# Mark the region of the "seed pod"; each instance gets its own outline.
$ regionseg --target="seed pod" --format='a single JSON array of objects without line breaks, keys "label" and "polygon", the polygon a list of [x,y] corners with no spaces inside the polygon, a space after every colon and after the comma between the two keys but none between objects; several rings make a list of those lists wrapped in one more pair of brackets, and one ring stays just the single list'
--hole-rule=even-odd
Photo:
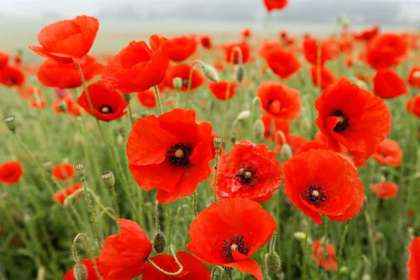
[{"label": "seed pod", "polygon": [[201,69],[203,73],[206,77],[208,79],[211,81],[215,82],[219,82],[220,80],[219,75],[216,69],[211,65],[200,61],[199,64]]},{"label": "seed pod", "polygon": [[165,250],[166,244],[166,240],[165,236],[163,232],[159,231],[159,233],[158,231],[154,237],[153,244],[154,249],[157,253],[161,253]]},{"label": "seed pod", "polygon": [[16,121],[15,116],[11,115],[4,117],[4,122],[7,127],[11,132],[15,133],[16,129]]},{"label": "seed pod", "polygon": [[173,87],[177,89],[181,89],[183,85],[183,81],[182,78],[178,77],[176,79],[175,77],[172,81]]},{"label": "seed pod", "polygon": [[76,280],[87,280],[88,274],[86,266],[82,264],[79,262],[80,263],[76,263],[76,265],[74,267],[73,272]]},{"label": "seed pod", "polygon": [[105,171],[102,175],[101,177],[104,183],[109,187],[114,187],[116,182],[115,177],[112,171]]},{"label": "seed pod", "polygon": [[279,255],[274,251],[270,252],[265,255],[265,264],[269,271],[274,274],[279,274],[277,273],[281,272],[281,260]]}]

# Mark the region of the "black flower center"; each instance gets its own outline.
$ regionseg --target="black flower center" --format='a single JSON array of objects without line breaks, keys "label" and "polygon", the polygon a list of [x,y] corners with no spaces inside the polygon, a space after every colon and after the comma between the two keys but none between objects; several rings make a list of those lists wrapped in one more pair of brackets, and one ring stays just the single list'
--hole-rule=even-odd
[{"label": "black flower center", "polygon": [[104,114],[109,114],[113,113],[113,108],[111,106],[107,105],[102,105],[99,109],[100,112]]},{"label": "black flower center", "polygon": [[240,168],[237,174],[236,173],[236,177],[240,182],[241,184],[250,186],[254,186],[255,184],[255,179],[256,171],[251,168]]},{"label": "black flower center", "polygon": [[331,116],[338,117],[339,119],[339,121],[333,129],[335,132],[339,133],[344,131],[349,128],[350,124],[350,119],[340,110],[336,110],[331,113]]},{"label": "black flower center", "polygon": [[310,184],[307,189],[304,191],[303,196],[305,200],[314,205],[317,206],[326,201],[327,197],[325,193],[322,189],[322,188],[317,185],[314,184]]},{"label": "black flower center", "polygon": [[223,245],[223,256],[225,257],[226,261],[230,262],[234,261],[233,255],[231,254],[236,251],[244,255],[248,255],[249,248],[246,246],[245,241],[243,235],[234,235],[233,237],[228,240],[224,240]]},{"label": "black flower center", "polygon": [[191,154],[193,149],[190,145],[182,143],[177,144],[173,145],[167,150],[167,152],[166,156],[171,165],[178,167],[185,167],[189,165],[190,163],[189,157]]}]

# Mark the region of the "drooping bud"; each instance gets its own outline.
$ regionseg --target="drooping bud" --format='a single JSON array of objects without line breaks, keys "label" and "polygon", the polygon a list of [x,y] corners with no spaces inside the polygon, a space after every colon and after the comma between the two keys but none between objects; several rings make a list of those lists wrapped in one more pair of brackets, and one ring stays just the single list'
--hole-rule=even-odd
[{"label": "drooping bud", "polygon": [[269,271],[274,274],[277,274],[281,272],[281,261],[280,256],[274,251],[270,251],[272,252],[268,252],[265,256],[265,264]]},{"label": "drooping bud", "polygon": [[220,81],[219,74],[215,68],[211,65],[203,62],[202,61],[198,61],[198,63],[204,75],[211,81],[215,82],[219,82]]},{"label": "drooping bud", "polygon": [[77,263],[76,263],[73,269],[73,272],[76,280],[87,280],[88,274],[87,269],[85,265],[79,262]]},{"label": "drooping bud", "polygon": [[303,241],[306,240],[307,237],[305,233],[303,232],[295,232],[293,235],[295,239],[299,241]]},{"label": "drooping bud", "polygon": [[241,112],[237,115],[236,120],[237,121],[239,121],[247,119],[250,117],[251,113],[249,110],[245,110]]},{"label": "drooping bud", "polygon": [[177,89],[181,89],[183,85],[183,81],[182,78],[178,77],[176,79],[175,77],[172,81],[173,87]]},{"label": "drooping bud", "polygon": [[371,280],[371,278],[369,274],[365,273],[362,277],[361,280]]},{"label": "drooping bud", "polygon": [[281,150],[281,152],[280,153],[282,158],[286,160],[291,158],[293,154],[292,150],[290,146],[291,145],[285,144],[283,144]]},{"label": "drooping bud", "polygon": [[112,171],[106,171],[104,172],[103,172],[101,177],[104,183],[109,187],[114,187],[116,182],[115,177]]},{"label": "drooping bud", "polygon": [[262,139],[264,135],[264,125],[261,119],[257,119],[259,120],[256,120],[253,126],[253,130],[255,134],[258,139]]},{"label": "drooping bud", "polygon": [[159,231],[155,234],[154,238],[153,243],[154,250],[158,253],[162,253],[165,249],[166,245],[166,239],[164,233],[160,231]]},{"label": "drooping bud", "polygon": [[237,65],[235,69],[235,80],[239,83],[241,83],[244,79],[245,75],[245,71],[242,65]]},{"label": "drooping bud", "polygon": [[15,133],[16,129],[16,120],[15,116],[11,115],[4,117],[4,122],[7,127],[11,132]]},{"label": "drooping bud", "polygon": [[340,266],[339,273],[342,274],[347,274],[349,271],[348,267],[344,266],[342,266],[341,268]]}]

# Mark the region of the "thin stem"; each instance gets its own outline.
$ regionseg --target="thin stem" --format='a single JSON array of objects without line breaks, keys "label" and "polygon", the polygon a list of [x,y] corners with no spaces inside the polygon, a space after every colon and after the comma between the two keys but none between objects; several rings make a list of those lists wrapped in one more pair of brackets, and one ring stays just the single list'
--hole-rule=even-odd
[{"label": "thin stem", "polygon": [[160,91],[158,86],[154,86],[154,92],[157,100],[158,106],[159,115],[161,115],[163,112],[162,104],[161,102]]},{"label": "thin stem", "polygon": [[160,272],[165,275],[170,276],[175,276],[180,275],[183,271],[184,267],[183,266],[180,262],[178,258],[171,247],[170,249],[173,257],[176,263],[179,268],[176,272],[169,272],[165,270],[160,267],[150,259],[148,261],[150,264]]}]

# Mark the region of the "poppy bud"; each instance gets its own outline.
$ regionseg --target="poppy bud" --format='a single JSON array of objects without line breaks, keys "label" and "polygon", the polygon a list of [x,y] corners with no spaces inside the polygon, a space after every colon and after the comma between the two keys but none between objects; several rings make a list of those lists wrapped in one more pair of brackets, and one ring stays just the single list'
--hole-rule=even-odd
[{"label": "poppy bud", "polygon": [[259,139],[263,139],[262,138],[264,134],[264,125],[262,121],[262,120],[258,119],[260,120],[256,120],[253,126],[253,129],[257,138]]},{"label": "poppy bud", "polygon": [[153,244],[154,249],[157,253],[161,253],[165,250],[166,244],[166,239],[164,233],[160,231],[158,231],[154,237]]},{"label": "poppy bud", "polygon": [[112,171],[105,171],[102,175],[101,177],[104,183],[109,187],[114,187],[116,182],[115,177]]},{"label": "poppy bud", "polygon": [[249,110],[245,110],[245,111],[240,112],[236,118],[236,121],[239,121],[244,120],[249,118],[251,114]]},{"label": "poppy bud", "polygon": [[130,94],[124,94],[124,99],[128,102],[130,102],[132,95]]},{"label": "poppy bud", "polygon": [[295,232],[293,235],[295,239],[299,241],[303,241],[306,240],[306,234],[303,232]]},{"label": "poppy bud", "polygon": [[84,169],[84,165],[82,164],[77,164],[75,167],[78,175],[81,181],[86,181],[85,173]]},{"label": "poppy bud", "polygon": [[293,153],[291,148],[290,145],[287,144],[283,144],[281,149],[281,153],[280,153],[282,157],[283,158],[287,160],[288,159],[292,157]]},{"label": "poppy bud", "polygon": [[198,63],[203,73],[210,81],[215,82],[219,82],[220,80],[219,75],[217,71],[212,65],[199,61]]},{"label": "poppy bud", "polygon": [[339,271],[340,274],[347,274],[349,271],[348,267],[344,266],[340,268]]},{"label": "poppy bud", "polygon": [[279,274],[277,273],[281,272],[281,260],[278,254],[274,251],[270,252],[265,255],[265,264],[269,271],[274,274]]},{"label": "poppy bud", "polygon": [[16,127],[16,121],[15,116],[9,115],[11,116],[7,116],[4,118],[4,122],[7,127],[11,132],[15,133]]},{"label": "poppy bud", "polygon": [[47,161],[43,163],[43,167],[45,168],[48,173],[51,172],[52,168],[52,163],[51,161]]},{"label": "poppy bud", "polygon": [[182,78],[178,77],[176,79],[175,77],[172,81],[173,87],[176,89],[181,89],[183,86],[183,82]]},{"label": "poppy bud", "polygon": [[238,83],[241,83],[244,79],[245,75],[245,71],[243,67],[244,66],[238,65],[235,69],[235,78]]},{"label": "poppy bud", "polygon": [[87,280],[88,278],[87,279],[88,274],[86,266],[78,262],[74,267],[74,271],[73,269],[74,275],[76,280]]},{"label": "poppy bud", "polygon": [[362,277],[361,280],[371,280],[371,279],[370,275],[365,273]]}]

